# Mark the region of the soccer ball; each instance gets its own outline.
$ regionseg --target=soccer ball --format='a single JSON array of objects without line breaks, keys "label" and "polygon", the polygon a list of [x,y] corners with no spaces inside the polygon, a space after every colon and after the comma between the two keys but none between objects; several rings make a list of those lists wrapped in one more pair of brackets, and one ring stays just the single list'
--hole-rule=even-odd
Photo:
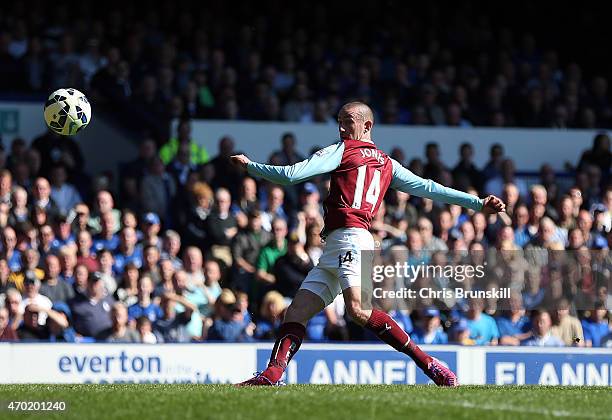
[{"label": "soccer ball", "polygon": [[91,119],[91,106],[84,94],[73,88],[62,89],[64,88],[55,91],[50,95],[44,106],[44,116],[46,123],[51,130],[57,134],[67,136],[75,134],[88,125]]}]

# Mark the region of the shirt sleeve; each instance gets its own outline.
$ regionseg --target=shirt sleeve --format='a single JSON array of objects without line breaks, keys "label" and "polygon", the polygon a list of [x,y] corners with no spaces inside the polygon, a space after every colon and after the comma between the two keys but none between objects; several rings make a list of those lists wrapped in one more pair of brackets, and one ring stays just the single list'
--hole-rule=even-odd
[{"label": "shirt sleeve", "polygon": [[260,252],[258,258],[257,257],[256,268],[259,270],[263,270],[267,272],[268,270],[269,265],[268,263],[266,247],[264,247]]},{"label": "shirt sleeve", "polygon": [[308,158],[293,165],[283,166],[277,166],[251,162],[247,166],[247,170],[250,175],[261,177],[276,184],[285,185],[295,184],[301,182],[318,175],[328,173],[334,170],[340,165],[344,151],[344,142],[338,142],[318,151]]},{"label": "shirt sleeve", "polygon": [[393,176],[391,184],[391,188],[405,192],[417,196],[431,199],[435,201],[440,201],[449,204],[455,204],[478,211],[482,210],[483,200],[475,196],[467,193],[443,186],[431,180],[422,178],[416,175],[404,167],[396,161],[392,159],[393,169]]}]

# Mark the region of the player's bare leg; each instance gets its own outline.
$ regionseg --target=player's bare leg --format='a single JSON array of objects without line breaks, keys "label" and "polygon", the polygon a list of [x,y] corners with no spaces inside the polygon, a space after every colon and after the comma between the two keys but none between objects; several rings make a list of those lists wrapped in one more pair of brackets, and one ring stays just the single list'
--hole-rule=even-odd
[{"label": "player's bare leg", "polygon": [[383,341],[391,346],[395,349],[410,356],[429,378],[430,378],[439,386],[457,386],[458,382],[455,374],[436,359],[423,352],[410,338],[408,334],[386,313],[377,309],[367,310],[362,308],[361,295],[361,287],[349,287],[343,291],[343,295],[347,312],[356,323],[368,329],[373,332]]},{"label": "player's bare leg", "polygon": [[237,385],[240,386],[256,386],[275,385],[279,384],[280,379],[288,364],[295,353],[299,350],[305,333],[305,326],[312,317],[324,309],[325,304],[321,298],[314,293],[308,290],[300,289],[287,310],[272,351],[268,366],[263,372],[259,373],[254,377]]}]

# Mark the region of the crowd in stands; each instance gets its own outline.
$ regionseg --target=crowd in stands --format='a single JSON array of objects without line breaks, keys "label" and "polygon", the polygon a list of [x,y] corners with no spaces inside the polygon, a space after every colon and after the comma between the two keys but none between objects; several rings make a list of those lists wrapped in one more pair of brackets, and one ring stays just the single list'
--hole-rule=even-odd
[{"label": "crowd in stands", "polygon": [[[191,1],[105,4],[105,13],[91,0],[77,3],[32,1],[4,4],[0,16],[0,95],[47,94],[59,86],[82,89],[99,111],[105,109],[136,132],[148,131],[140,143],[138,156],[121,164],[117,183],[107,175],[87,175],[79,146],[73,140],[47,133],[29,143],[19,138],[0,146],[0,340],[87,342],[238,342],[273,339],[288,304],[322,252],[323,209],[329,180],[321,176],[297,186],[281,187],[250,177],[229,162],[236,146],[229,136],[219,140],[218,151],[209,151],[191,138],[191,118],[334,124],[338,108],[350,98],[371,104],[377,123],[464,127],[468,126],[578,128],[611,128],[612,116],[608,79],[598,73],[603,63],[588,67],[516,23],[510,24],[501,13],[480,14],[471,2],[454,3],[453,13],[443,13],[443,2],[419,5],[391,1],[393,13],[376,1],[352,11],[337,3],[294,3],[290,9],[277,0],[243,3],[229,15],[226,3],[201,4]],[[482,196],[495,193],[506,201],[509,220],[390,191],[371,228],[381,249],[376,263],[456,265],[488,262],[484,279],[462,281],[462,287],[480,290],[510,287],[510,298],[456,300],[423,297],[416,308],[400,300],[381,299],[373,303],[388,311],[418,343],[457,343],[465,345],[612,346],[609,248],[612,205],[610,137],[602,132],[571,169],[572,185],[567,189],[549,165],[543,165],[537,184],[517,176],[514,161],[499,144],[493,146],[486,166],[476,167],[470,143],[461,145],[454,168],[441,161],[437,143],[428,143],[423,158],[407,159],[401,147],[386,152],[417,175]],[[307,341],[374,340],[346,317],[341,297],[308,323]],[[293,164],[304,158],[289,132],[268,161],[280,165]],[[457,277],[423,276],[407,286],[438,289],[458,287]],[[180,118],[177,131],[169,134],[170,119]]]},{"label": "crowd in stands", "polygon": [[[297,186],[280,187],[251,177],[228,160],[236,152],[232,138],[220,138],[217,153],[207,151],[190,139],[190,120],[182,120],[175,136],[158,149],[153,139],[142,140],[138,156],[121,164],[118,188],[105,176],[86,178],[79,146],[73,139],[46,133],[28,145],[19,138],[0,150],[0,340],[142,342],[146,343],[219,341],[236,342],[273,339],[287,305],[322,252],[323,204],[330,180],[322,175]],[[611,153],[609,137],[601,132],[576,165],[573,185],[564,189],[549,166],[542,166],[539,182],[529,185],[514,173],[514,163],[499,144],[491,146],[489,162],[481,169],[472,163],[473,147],[468,143],[461,145],[456,166],[449,168],[440,160],[437,143],[427,144],[424,157],[406,161],[400,147],[388,153],[414,173],[479,195],[499,194],[507,204],[507,219],[438,203],[390,190],[371,228],[382,252],[375,258],[382,263],[408,262],[413,265],[488,262],[483,280],[424,274],[412,286],[439,290],[458,286],[479,290],[510,286],[512,294],[502,299],[421,299],[416,307],[400,299],[375,299],[374,303],[390,313],[420,343],[536,345],[612,346],[610,327],[610,261],[612,196],[609,178]],[[308,341],[374,340],[346,317],[341,296],[307,325]],[[270,154],[269,162],[290,165],[302,159],[294,134],[282,135],[281,147]]]},{"label": "crowd in stands", "polygon": [[[601,61],[586,71],[575,57],[564,55],[560,44],[545,42],[516,22],[527,18],[520,6],[506,21],[503,13],[480,13],[471,1],[453,5],[452,13],[445,13],[445,2],[431,2],[424,6],[398,2],[359,4],[352,13],[341,5],[304,2],[287,7],[277,0],[243,3],[229,14],[224,3],[213,2],[204,6],[194,1],[149,2],[144,10],[134,3],[109,3],[105,14],[96,13],[96,2],[85,0],[76,7],[69,3],[15,2],[5,6],[0,20],[0,91],[47,93],[58,87],[73,87],[83,89],[99,110],[105,104],[127,123],[152,130],[160,144],[167,139],[167,119],[178,117],[333,123],[340,104],[354,98],[372,105],[379,123],[448,126],[496,126],[609,128],[612,121],[609,80],[601,74]],[[577,28],[575,37],[585,36]]]}]

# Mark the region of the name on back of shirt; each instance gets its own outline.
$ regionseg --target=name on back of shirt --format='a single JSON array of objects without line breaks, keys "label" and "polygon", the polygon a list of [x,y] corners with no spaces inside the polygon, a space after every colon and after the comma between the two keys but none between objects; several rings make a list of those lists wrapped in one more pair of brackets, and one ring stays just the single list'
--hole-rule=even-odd
[{"label": "name on back of shirt", "polygon": [[384,165],[385,161],[385,156],[379,150],[373,149],[360,149],[362,156],[362,158],[369,158],[371,157],[377,160],[379,164]]}]

